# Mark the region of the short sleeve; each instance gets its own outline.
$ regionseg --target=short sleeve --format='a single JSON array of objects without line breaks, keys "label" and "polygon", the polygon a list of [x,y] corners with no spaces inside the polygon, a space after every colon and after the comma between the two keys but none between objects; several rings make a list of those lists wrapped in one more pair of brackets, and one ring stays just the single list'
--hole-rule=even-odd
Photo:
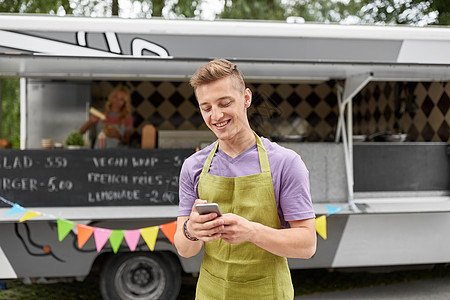
[{"label": "short sleeve", "polygon": [[284,217],[285,221],[291,221],[315,218],[315,215],[311,199],[310,192],[309,173],[304,163],[298,154],[294,153],[291,158],[284,163],[281,176],[280,195],[280,204]]},{"label": "short sleeve", "polygon": [[180,172],[179,185],[179,199],[178,216],[186,216],[190,215],[193,205],[197,197],[195,190],[195,183],[194,179],[191,175],[188,159],[183,164]]},{"label": "short sleeve", "polygon": [[211,150],[214,145],[212,144],[195,153],[185,160],[183,164],[180,172],[179,183],[179,201],[178,216],[185,216],[190,215],[193,205],[195,201],[198,197],[198,193],[197,189],[200,176],[204,163]]}]

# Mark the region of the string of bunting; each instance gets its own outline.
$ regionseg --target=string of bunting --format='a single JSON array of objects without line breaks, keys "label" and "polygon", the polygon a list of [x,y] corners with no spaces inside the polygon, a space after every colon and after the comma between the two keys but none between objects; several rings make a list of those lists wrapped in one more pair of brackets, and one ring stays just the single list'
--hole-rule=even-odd
[{"label": "string of bunting", "polygon": [[326,204],[326,208],[328,213],[326,215],[322,215],[318,217],[315,219],[316,231],[325,241],[327,238],[327,223],[326,218],[331,215],[338,213],[340,211],[346,207],[335,206]]},{"label": "string of bunting", "polygon": [[174,244],[174,237],[176,229],[176,221],[156,226],[129,230],[117,229],[109,229],[79,224],[73,221],[61,218],[51,215],[27,209],[0,196],[1,201],[11,206],[11,209],[6,212],[5,216],[9,216],[24,213],[18,222],[23,222],[39,216],[46,216],[57,221],[58,240],[62,242],[67,235],[75,228],[79,248],[81,249],[93,234],[97,252],[101,252],[108,239],[115,254],[117,252],[124,238],[131,251],[135,251],[141,235],[144,240],[151,251],[153,251],[155,246],[156,241],[159,230],[161,230],[171,243]]},{"label": "string of bunting", "polygon": [[[40,212],[29,210],[16,203],[7,200],[0,196],[0,200],[13,207],[4,215],[9,216],[22,213],[25,213],[18,221],[23,222],[39,216],[45,216],[57,220],[58,238],[60,242],[76,227],[78,246],[81,249],[93,234],[94,236],[97,252],[101,251],[108,240],[109,240],[114,253],[116,254],[124,238],[131,251],[135,251],[141,235],[151,251],[153,251],[155,246],[156,240],[159,230],[161,230],[172,244],[174,243],[174,237],[176,229],[176,221],[156,226],[129,230],[117,229],[109,229],[85,225],[51,215]],[[331,215],[335,214],[345,208],[338,206],[326,205],[328,214],[319,216],[315,220],[316,231],[325,241],[327,238],[327,223],[326,218]]]}]

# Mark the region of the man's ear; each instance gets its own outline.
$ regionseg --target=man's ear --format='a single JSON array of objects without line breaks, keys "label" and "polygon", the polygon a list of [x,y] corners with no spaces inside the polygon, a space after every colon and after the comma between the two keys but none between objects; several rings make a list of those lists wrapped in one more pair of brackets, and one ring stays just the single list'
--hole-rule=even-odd
[{"label": "man's ear", "polygon": [[251,104],[252,100],[252,93],[250,89],[248,88],[246,88],[244,92],[244,104],[245,108],[249,108]]}]

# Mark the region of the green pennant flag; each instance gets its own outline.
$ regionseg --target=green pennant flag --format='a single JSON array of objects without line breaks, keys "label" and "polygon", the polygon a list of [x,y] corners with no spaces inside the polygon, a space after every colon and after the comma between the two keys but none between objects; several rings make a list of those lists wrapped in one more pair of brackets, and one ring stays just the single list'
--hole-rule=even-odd
[{"label": "green pennant flag", "polygon": [[57,221],[58,234],[58,238],[60,242],[67,236],[72,229],[75,224],[75,222],[70,221],[63,219],[58,218]]},{"label": "green pennant flag", "polygon": [[110,242],[114,253],[118,253],[117,252],[121,244],[124,237],[124,230],[112,230],[112,232],[110,236],[109,235],[109,240]]}]

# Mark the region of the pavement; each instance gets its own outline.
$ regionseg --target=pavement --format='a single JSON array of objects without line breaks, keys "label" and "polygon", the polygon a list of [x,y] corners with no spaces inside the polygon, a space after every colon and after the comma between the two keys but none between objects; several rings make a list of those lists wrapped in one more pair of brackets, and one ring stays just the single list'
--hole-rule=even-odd
[{"label": "pavement", "polygon": [[342,291],[329,292],[303,296],[296,296],[294,300],[327,299],[333,300],[338,299],[379,299],[388,300],[392,299],[399,300],[446,300],[450,299],[450,277],[446,277],[442,278],[426,279],[380,286],[360,288]]}]

